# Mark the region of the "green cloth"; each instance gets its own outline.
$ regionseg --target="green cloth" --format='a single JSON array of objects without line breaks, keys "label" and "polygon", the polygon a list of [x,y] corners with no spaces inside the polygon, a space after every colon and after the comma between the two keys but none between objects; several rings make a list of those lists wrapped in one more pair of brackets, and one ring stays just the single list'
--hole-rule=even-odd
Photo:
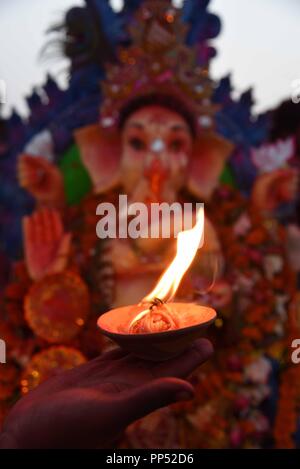
[{"label": "green cloth", "polygon": [[68,150],[62,157],[60,161],[59,166],[63,174],[65,191],[67,201],[68,205],[75,205],[79,203],[83,199],[86,194],[92,190],[92,183],[89,175],[87,171],[83,165],[81,161],[79,149],[76,145],[72,145]]},{"label": "green cloth", "polygon": [[220,183],[228,185],[235,188],[237,187],[235,179],[232,171],[228,164],[226,165],[220,178]]},{"label": "green cloth", "polygon": [[[91,192],[92,188],[92,183],[89,174],[81,162],[80,153],[78,147],[74,143],[62,157],[59,164],[61,170],[64,178],[64,182],[66,197],[68,205],[76,205],[84,198],[87,193]],[[220,183],[236,187],[236,182],[232,171],[229,165],[226,165],[220,178]]]}]

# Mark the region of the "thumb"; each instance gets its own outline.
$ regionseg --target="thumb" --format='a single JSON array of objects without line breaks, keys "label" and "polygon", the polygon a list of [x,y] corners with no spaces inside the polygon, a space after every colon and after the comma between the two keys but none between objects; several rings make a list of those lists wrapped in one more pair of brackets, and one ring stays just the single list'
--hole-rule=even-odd
[{"label": "thumb", "polygon": [[120,400],[118,413],[119,419],[124,423],[125,427],[134,421],[139,419],[158,409],[169,405],[173,403],[185,400],[192,399],[194,395],[194,389],[191,384],[183,380],[176,378],[160,378],[138,387],[123,394]]}]

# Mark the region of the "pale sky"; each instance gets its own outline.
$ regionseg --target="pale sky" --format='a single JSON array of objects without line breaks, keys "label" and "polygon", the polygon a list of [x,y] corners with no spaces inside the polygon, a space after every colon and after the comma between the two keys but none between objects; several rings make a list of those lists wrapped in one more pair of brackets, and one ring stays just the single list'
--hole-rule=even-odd
[{"label": "pale sky", "polygon": [[[236,92],[241,93],[250,86],[254,87],[257,111],[265,110],[275,106],[282,100],[291,96],[291,83],[300,77],[300,0],[210,0],[210,10],[221,17],[223,24],[222,34],[213,42],[218,50],[218,57],[213,61],[211,71],[214,79],[218,79],[231,72]],[[47,71],[55,75],[62,86],[66,86],[65,73],[67,63],[61,60],[41,62],[38,57],[39,51],[46,41],[45,32],[49,26],[62,18],[64,13],[69,7],[83,4],[83,0],[0,0],[0,48],[1,52],[0,71],[0,78],[6,82],[7,96],[4,112],[8,114],[13,105],[25,116],[27,112],[24,96],[29,94],[33,85],[39,86],[43,83]],[[113,0],[114,6],[119,7],[122,0]],[[177,4],[183,0],[175,0]]]}]

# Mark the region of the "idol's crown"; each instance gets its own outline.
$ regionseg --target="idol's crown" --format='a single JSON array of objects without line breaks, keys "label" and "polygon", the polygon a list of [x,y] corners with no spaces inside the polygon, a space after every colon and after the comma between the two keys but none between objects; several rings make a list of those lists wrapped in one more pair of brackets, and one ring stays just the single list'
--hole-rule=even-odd
[{"label": "idol's crown", "polygon": [[105,97],[101,112],[101,126],[110,127],[118,123],[120,113],[132,100],[149,95],[158,94],[164,94],[182,103],[185,107],[195,118],[195,124],[200,129],[209,129],[213,127],[216,108],[211,102],[211,97],[213,90],[213,84],[208,75],[208,69],[198,65],[196,51],[185,44],[188,27],[181,19],[181,10],[172,6],[171,1],[161,0],[145,1],[135,16],[129,28],[132,40],[131,46],[120,50],[118,55],[119,63],[107,65],[107,76],[102,85],[103,92]]}]

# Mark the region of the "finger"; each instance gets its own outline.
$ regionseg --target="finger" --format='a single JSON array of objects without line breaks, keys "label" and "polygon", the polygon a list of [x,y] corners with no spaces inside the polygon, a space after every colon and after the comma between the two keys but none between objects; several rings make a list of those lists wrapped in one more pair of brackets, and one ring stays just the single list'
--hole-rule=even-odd
[{"label": "finger", "polygon": [[67,258],[68,256],[69,251],[70,247],[71,239],[72,236],[71,233],[65,233],[63,237],[60,244],[57,255],[62,259]]},{"label": "finger", "polygon": [[31,184],[36,184],[40,182],[43,176],[44,172],[45,171],[41,168],[32,164],[28,164],[23,162],[20,162],[18,168],[18,175],[19,179],[28,181]]},{"label": "finger", "polygon": [[35,242],[39,244],[42,244],[44,241],[44,236],[42,223],[41,212],[39,211],[37,211],[33,214],[32,219],[32,229],[34,230]]},{"label": "finger", "polygon": [[41,213],[41,220],[43,228],[45,242],[47,243],[51,242],[52,238],[51,225],[51,223],[49,223],[50,217],[50,210],[48,209],[43,209]]},{"label": "finger", "polygon": [[161,379],[154,380],[144,385],[122,393],[117,398],[113,399],[113,405],[115,414],[118,416],[118,421],[121,425],[126,426],[134,421],[143,417],[156,410],[174,403],[185,400],[192,399],[194,395],[194,388],[190,383],[176,378],[159,378]]},{"label": "finger", "polygon": [[43,173],[41,170],[35,169],[30,171],[29,171],[27,175],[26,174],[27,183],[32,186],[37,185],[41,183],[43,178]]},{"label": "finger", "polygon": [[157,365],[152,369],[152,373],[157,377],[168,376],[174,376],[180,378],[186,377],[190,374],[199,366],[206,361],[212,356],[213,352],[213,347],[210,341],[206,339],[199,339],[185,352],[180,356]]},{"label": "finger", "polygon": [[19,174],[18,178],[19,184],[22,188],[26,188],[32,185],[32,178],[28,175],[27,171],[26,173]]},{"label": "finger", "polygon": [[56,230],[54,226],[55,224],[53,209],[49,209],[48,212],[47,226],[48,228],[48,236],[51,241],[56,241]]},{"label": "finger", "polygon": [[25,244],[25,246],[27,246],[35,242],[35,235],[31,218],[29,216],[25,216],[23,219],[22,224],[23,222],[23,229]]},{"label": "finger", "polygon": [[28,176],[28,172],[23,170],[19,170],[18,173],[18,180],[21,187],[26,187],[28,184],[29,179]]},{"label": "finger", "polygon": [[28,241],[31,243],[36,243],[37,237],[36,239],[36,234],[35,223],[33,215],[27,217],[27,223],[26,221],[27,229]]},{"label": "finger", "polygon": [[[93,382],[93,385],[98,386],[99,384],[99,376],[101,381],[103,377],[102,374],[103,369],[109,368],[111,370],[111,366],[117,363],[119,359],[124,358],[129,353],[118,347],[102,354],[101,355],[85,364],[81,366],[81,370],[80,370],[82,377],[85,372],[87,372],[89,378],[88,383],[89,387]],[[79,367],[77,367],[77,368],[79,372]],[[102,385],[102,380],[100,385]]]},{"label": "finger", "polygon": [[18,159],[18,164],[17,162],[18,169],[25,169],[30,165],[31,161],[31,157],[25,154],[21,154]]},{"label": "finger", "polygon": [[63,237],[58,248],[54,262],[49,267],[48,271],[52,273],[59,273],[63,271],[66,267],[68,260],[68,256],[70,248],[71,239],[71,235],[72,234],[68,233],[63,236]]},{"label": "finger", "polygon": [[128,352],[118,347],[115,347],[115,348],[104,353],[99,356],[97,360],[105,361],[116,360],[123,358],[127,356],[128,356]]},{"label": "finger", "polygon": [[21,186],[25,185],[28,183],[29,175],[31,171],[26,165],[23,161],[19,161],[17,168],[17,174],[19,182]]},{"label": "finger", "polygon": [[19,158],[18,163],[18,169],[20,173],[26,173],[31,172],[36,170],[36,166],[37,166],[36,162],[36,158],[27,155],[23,155]]},{"label": "finger", "polygon": [[61,218],[59,212],[56,210],[51,210],[51,216],[52,232],[53,240],[59,240],[62,236],[63,232],[63,228]]},{"label": "finger", "polygon": [[32,266],[32,259],[35,253],[36,234],[35,229],[34,222],[32,217],[24,217],[23,220],[24,245],[25,257],[26,264],[28,271],[29,275],[33,280],[37,279],[35,270]]},{"label": "finger", "polygon": [[83,365],[81,365],[82,370],[86,369],[89,371],[89,375],[91,375],[91,373],[97,373],[97,371],[101,371],[102,370],[104,365],[109,364],[114,361],[123,358],[128,355],[128,352],[118,347],[115,347],[114,349],[103,353],[96,358]]}]

